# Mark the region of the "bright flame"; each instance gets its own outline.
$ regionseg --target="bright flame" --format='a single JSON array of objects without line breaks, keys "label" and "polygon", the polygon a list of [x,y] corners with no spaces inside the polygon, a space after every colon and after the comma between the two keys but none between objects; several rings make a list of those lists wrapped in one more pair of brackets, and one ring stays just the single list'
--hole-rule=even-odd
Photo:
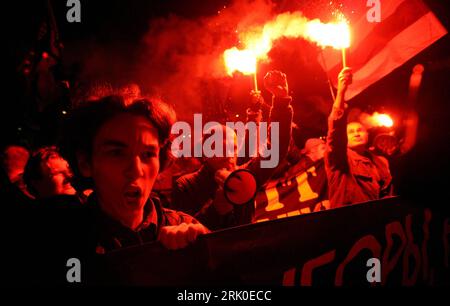
[{"label": "bright flame", "polygon": [[257,61],[256,56],[251,50],[238,50],[235,46],[234,48],[229,49],[224,52],[224,59],[225,65],[227,69],[227,74],[232,75],[234,71],[239,71],[246,75],[250,74],[254,74],[256,71],[256,65]]},{"label": "bright flame", "polygon": [[244,46],[244,50],[239,50],[235,47],[229,49],[224,52],[224,59],[228,74],[232,75],[233,71],[240,71],[245,74],[252,74],[256,72],[256,64],[257,60],[264,60],[271,49],[274,41],[282,37],[293,38],[303,38],[315,43],[323,47],[330,46],[339,49],[348,48],[350,45],[350,29],[348,24],[342,15],[338,18],[339,22],[329,23],[322,23],[319,19],[309,20],[299,12],[289,13],[282,13],[259,29],[245,32],[239,31],[241,40]]},{"label": "bright flame", "polygon": [[350,32],[349,25],[344,21],[337,23],[330,23],[326,24],[322,23],[318,20],[313,20],[307,24],[306,36],[310,40],[317,43],[320,46],[324,47],[329,46],[337,49],[348,48],[350,45]]},{"label": "bright flame", "polygon": [[392,118],[389,115],[385,114],[380,114],[376,112],[372,115],[372,120],[374,121],[375,125],[375,126],[379,126],[392,127],[394,123],[393,122]]}]

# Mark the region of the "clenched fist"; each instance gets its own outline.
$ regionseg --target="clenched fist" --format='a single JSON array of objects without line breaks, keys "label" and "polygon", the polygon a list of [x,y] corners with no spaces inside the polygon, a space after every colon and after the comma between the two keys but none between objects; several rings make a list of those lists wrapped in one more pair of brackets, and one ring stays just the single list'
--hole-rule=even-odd
[{"label": "clenched fist", "polygon": [[344,94],[348,87],[352,82],[352,72],[351,68],[347,67],[346,67],[342,69],[338,76],[338,94]]},{"label": "clenched fist", "polygon": [[288,97],[288,86],[286,74],[283,73],[275,70],[273,71],[268,72],[264,78],[264,84],[267,90],[272,93],[273,96],[279,98],[283,98]]}]

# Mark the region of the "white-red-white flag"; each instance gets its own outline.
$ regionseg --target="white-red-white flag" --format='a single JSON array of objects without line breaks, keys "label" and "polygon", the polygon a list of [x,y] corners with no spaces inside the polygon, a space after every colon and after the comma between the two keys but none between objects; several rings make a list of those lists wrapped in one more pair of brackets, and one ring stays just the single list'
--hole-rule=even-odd
[{"label": "white-red-white flag", "polygon": [[[367,13],[371,8],[365,6],[365,1],[351,1],[345,1],[347,9],[351,9],[354,13],[346,16],[350,21],[351,31],[351,45],[347,52],[347,65],[353,69],[353,82],[346,94],[346,100],[353,98],[369,86],[382,78],[445,35],[447,31],[429,8],[420,0],[397,0],[381,1],[381,22],[368,22]],[[342,68],[342,61],[341,52],[328,48],[323,51],[325,63],[324,67],[332,81],[336,82],[338,73]],[[323,64],[322,59],[318,61]]]}]

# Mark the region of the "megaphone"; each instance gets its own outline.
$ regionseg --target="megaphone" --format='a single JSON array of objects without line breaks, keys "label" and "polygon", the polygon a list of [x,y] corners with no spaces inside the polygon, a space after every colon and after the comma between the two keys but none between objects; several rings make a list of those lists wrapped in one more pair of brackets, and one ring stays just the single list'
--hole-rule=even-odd
[{"label": "megaphone", "polygon": [[230,174],[227,178],[224,183],[224,194],[227,201],[234,205],[242,205],[251,201],[255,198],[257,190],[257,184],[256,180],[254,176],[249,170],[245,169],[238,169]]}]

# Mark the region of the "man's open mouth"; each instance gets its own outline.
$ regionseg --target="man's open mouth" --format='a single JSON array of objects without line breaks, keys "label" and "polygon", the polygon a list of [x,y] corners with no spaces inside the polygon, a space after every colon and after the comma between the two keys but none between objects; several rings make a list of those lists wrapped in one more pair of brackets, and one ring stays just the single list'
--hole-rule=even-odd
[{"label": "man's open mouth", "polygon": [[136,200],[140,198],[142,194],[141,188],[137,187],[132,186],[134,187],[129,187],[125,190],[124,195],[126,199],[131,200]]}]

